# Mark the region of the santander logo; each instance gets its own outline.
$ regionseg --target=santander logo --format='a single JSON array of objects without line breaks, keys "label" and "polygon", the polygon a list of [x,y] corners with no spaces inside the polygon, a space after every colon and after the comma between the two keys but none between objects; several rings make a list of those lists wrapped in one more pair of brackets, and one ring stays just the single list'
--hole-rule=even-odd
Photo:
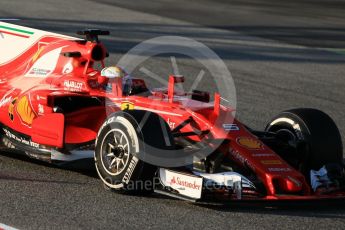
[{"label": "santander logo", "polygon": [[201,188],[200,184],[199,186],[196,181],[191,182],[185,181],[187,180],[183,180],[179,177],[175,177],[175,176],[171,179],[170,184],[171,186],[176,185],[177,185],[188,188],[198,190],[202,189]]}]

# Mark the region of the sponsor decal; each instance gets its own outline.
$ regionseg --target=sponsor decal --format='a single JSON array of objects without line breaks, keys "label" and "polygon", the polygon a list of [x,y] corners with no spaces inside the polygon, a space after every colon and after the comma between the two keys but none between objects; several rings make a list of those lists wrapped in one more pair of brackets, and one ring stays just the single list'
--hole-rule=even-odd
[{"label": "sponsor decal", "polygon": [[271,172],[289,172],[293,170],[290,168],[269,168],[267,169]]},{"label": "sponsor decal", "polygon": [[178,172],[171,171],[163,168],[160,168],[159,175],[163,185],[169,187],[170,187],[182,195],[197,199],[201,198],[202,188],[203,182],[203,178],[198,176],[190,175]]},{"label": "sponsor decal", "polygon": [[128,184],[133,173],[138,162],[139,161],[137,157],[133,156],[132,160],[131,161],[123,178],[122,181],[123,182],[127,184]]},{"label": "sponsor decal", "polygon": [[234,159],[235,159],[244,165],[248,167],[252,170],[255,171],[255,169],[253,165],[244,157],[243,156],[241,153],[234,149],[232,149],[231,148],[230,153]]},{"label": "sponsor decal", "polygon": [[13,89],[10,90],[6,92],[2,99],[0,101],[0,107],[2,107],[6,105],[11,102],[12,98],[12,94],[11,96],[10,94],[15,91],[14,87]]},{"label": "sponsor decal", "polygon": [[44,114],[44,106],[42,104],[38,104],[38,113],[43,114]]},{"label": "sponsor decal", "polygon": [[38,68],[34,68],[28,73],[31,75],[44,76],[49,75],[47,74],[51,72],[51,70]]},{"label": "sponsor decal", "polygon": [[44,55],[39,57],[37,61],[35,61],[34,65],[31,67],[25,76],[28,77],[46,77],[48,76],[55,70],[62,48],[58,48],[44,54]]},{"label": "sponsor decal", "polygon": [[126,101],[125,101],[121,103],[121,110],[133,110],[134,108],[134,103]]},{"label": "sponsor decal", "polygon": [[73,70],[73,66],[70,62],[68,63],[64,66],[64,67],[62,71],[62,74],[68,74],[72,72]]},{"label": "sponsor decal", "polygon": [[261,163],[265,165],[279,165],[283,163],[279,160],[262,160]]},{"label": "sponsor decal", "polygon": [[0,107],[1,107],[8,104],[12,99],[12,96],[8,96],[10,97],[5,97],[0,100]]},{"label": "sponsor decal", "polygon": [[27,139],[23,137],[20,137],[14,134],[10,131],[4,128],[3,129],[4,131],[6,136],[9,138],[14,140],[18,142],[32,147],[39,148],[39,144],[30,140]]},{"label": "sponsor decal", "polygon": [[236,125],[238,124],[223,124],[223,127],[225,131],[238,131],[241,129]]},{"label": "sponsor decal", "polygon": [[275,154],[271,153],[255,153],[251,155],[254,157],[266,157],[275,156]]},{"label": "sponsor decal", "polygon": [[20,37],[25,38],[29,38],[32,34],[33,36],[34,32],[26,30],[15,28],[17,27],[12,27],[0,25],[0,33],[4,34],[8,34],[8,35]]},{"label": "sponsor decal", "polygon": [[171,130],[172,128],[172,131],[175,127],[175,125],[176,123],[171,121],[169,117],[167,120],[167,122]]},{"label": "sponsor decal", "polygon": [[17,98],[17,97],[12,100],[10,106],[9,104],[8,112],[10,120],[13,121],[14,119],[14,106],[16,102]]},{"label": "sponsor decal", "polygon": [[36,118],[36,115],[31,107],[28,99],[27,96],[24,96],[20,98],[17,103],[16,110],[22,122],[27,125],[31,126],[33,119]]},{"label": "sponsor decal", "polygon": [[82,91],[83,86],[84,86],[83,82],[79,82],[72,80],[65,80],[64,83],[64,89],[67,90],[75,92],[79,92]]},{"label": "sponsor decal", "polygon": [[201,185],[196,183],[195,179],[194,181],[189,181],[184,179],[177,176],[175,178],[175,176],[171,179],[170,183],[171,187],[174,187],[176,185],[181,186],[180,189],[183,190],[186,188],[194,189],[197,190],[201,190]]},{"label": "sponsor decal", "polygon": [[263,146],[261,142],[256,139],[249,137],[240,137],[236,139],[237,143],[243,147],[244,147],[251,150],[256,150],[263,149]]},{"label": "sponsor decal", "polygon": [[46,100],[46,97],[42,97],[44,96],[37,95],[36,98],[36,100]]}]

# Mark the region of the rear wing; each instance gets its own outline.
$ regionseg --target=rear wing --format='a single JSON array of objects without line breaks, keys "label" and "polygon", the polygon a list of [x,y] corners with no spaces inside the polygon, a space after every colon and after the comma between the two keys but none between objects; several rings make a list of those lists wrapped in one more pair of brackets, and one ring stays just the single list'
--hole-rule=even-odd
[{"label": "rear wing", "polygon": [[49,37],[66,40],[82,40],[79,38],[77,38],[49,32],[26,27],[8,23],[2,22],[0,20],[0,66],[4,65],[14,60],[19,57],[32,47],[38,44],[43,37]]}]

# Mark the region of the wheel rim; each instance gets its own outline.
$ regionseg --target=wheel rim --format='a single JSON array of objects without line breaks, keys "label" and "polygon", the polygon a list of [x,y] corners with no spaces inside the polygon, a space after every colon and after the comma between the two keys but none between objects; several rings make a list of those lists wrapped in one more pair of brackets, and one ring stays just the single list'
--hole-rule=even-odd
[{"label": "wheel rim", "polygon": [[121,174],[127,166],[129,160],[130,150],[130,143],[128,138],[126,134],[122,130],[118,129],[113,129],[108,131],[104,137],[102,141],[101,148],[101,162],[104,169],[107,173],[113,176]]},{"label": "wheel rim", "polygon": [[299,141],[299,140],[295,132],[291,131],[290,129],[284,128],[285,129],[281,129],[276,132],[276,134],[277,134],[285,140],[288,141],[289,144],[293,146],[296,146],[298,141]]}]

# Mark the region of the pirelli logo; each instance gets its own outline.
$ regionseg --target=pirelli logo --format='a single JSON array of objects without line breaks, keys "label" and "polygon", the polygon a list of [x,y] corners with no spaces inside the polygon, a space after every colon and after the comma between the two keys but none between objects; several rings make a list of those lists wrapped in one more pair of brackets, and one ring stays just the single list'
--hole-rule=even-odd
[{"label": "pirelli logo", "polygon": [[139,160],[137,157],[133,156],[133,157],[130,163],[124,176],[122,180],[123,183],[128,184],[134,171]]}]

